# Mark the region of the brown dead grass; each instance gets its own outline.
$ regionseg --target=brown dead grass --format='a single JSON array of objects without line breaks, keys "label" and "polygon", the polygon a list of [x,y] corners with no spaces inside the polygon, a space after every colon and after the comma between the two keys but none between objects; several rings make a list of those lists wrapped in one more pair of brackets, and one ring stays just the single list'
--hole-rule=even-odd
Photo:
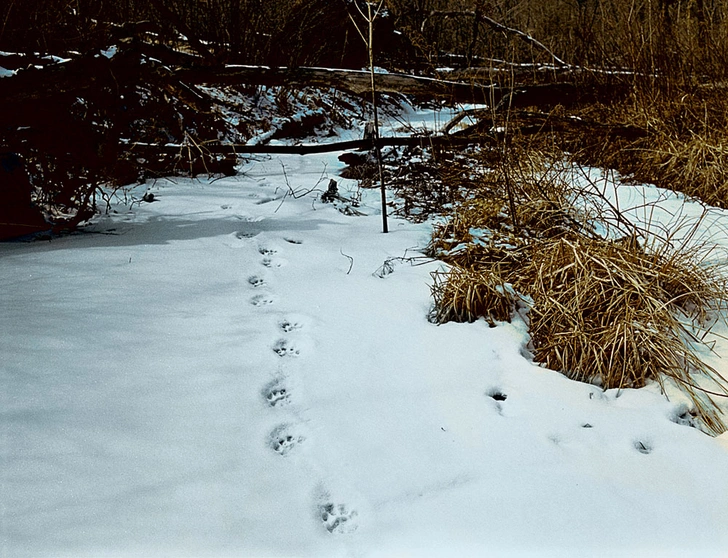
[{"label": "brown dead grass", "polygon": [[571,152],[579,162],[603,168],[614,168],[627,178],[640,182],[645,182],[680,192],[714,206],[728,209],[728,97],[723,87],[692,87],[676,84],[669,92],[653,89],[638,89],[627,102],[606,106],[595,105],[585,108],[582,115],[615,126],[629,126],[645,131],[644,136],[628,140],[623,137],[588,135],[557,138],[561,147]]}]

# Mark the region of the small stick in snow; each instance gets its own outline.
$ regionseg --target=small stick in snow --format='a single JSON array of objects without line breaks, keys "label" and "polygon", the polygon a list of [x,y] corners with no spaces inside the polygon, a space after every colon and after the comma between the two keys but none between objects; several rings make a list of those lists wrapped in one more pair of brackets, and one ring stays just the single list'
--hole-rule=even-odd
[{"label": "small stick in snow", "polygon": [[344,256],[349,259],[350,263],[350,265],[348,270],[346,274],[350,274],[354,264],[354,258],[344,253],[340,247],[340,252],[342,256]]}]

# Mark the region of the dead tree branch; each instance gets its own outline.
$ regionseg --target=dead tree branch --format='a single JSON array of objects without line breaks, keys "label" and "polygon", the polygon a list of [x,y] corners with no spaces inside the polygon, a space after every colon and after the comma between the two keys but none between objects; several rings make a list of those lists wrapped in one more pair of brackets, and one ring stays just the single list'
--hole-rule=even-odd
[{"label": "dead tree branch", "polygon": [[437,17],[447,18],[448,17],[471,17],[475,18],[475,24],[482,22],[486,24],[493,29],[507,35],[511,35],[517,37],[531,45],[547,53],[559,67],[566,68],[574,67],[559,57],[542,43],[530,35],[517,29],[504,25],[493,19],[477,11],[432,11],[426,19],[421,23],[421,32],[423,32],[426,24],[430,19]]}]

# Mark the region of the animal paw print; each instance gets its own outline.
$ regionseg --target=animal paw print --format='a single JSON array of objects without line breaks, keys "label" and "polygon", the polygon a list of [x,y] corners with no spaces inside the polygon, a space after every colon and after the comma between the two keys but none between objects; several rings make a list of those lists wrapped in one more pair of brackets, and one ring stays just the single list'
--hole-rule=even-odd
[{"label": "animal paw print", "polygon": [[336,505],[330,502],[319,505],[320,519],[329,533],[338,534],[350,533],[357,529],[358,526],[356,522],[357,512],[354,510],[350,510],[343,504]]},{"label": "animal paw print", "polygon": [[253,306],[262,307],[270,305],[274,303],[274,298],[269,295],[258,295],[254,297],[250,301]]},{"label": "animal paw print", "polygon": [[265,286],[266,282],[265,281],[262,277],[258,276],[252,276],[248,278],[248,282],[252,287],[257,288],[264,286]]},{"label": "animal paw print", "polygon": [[264,257],[261,261],[262,265],[268,268],[282,268],[285,264],[285,260],[268,257]]},{"label": "animal paw print", "polygon": [[649,441],[645,440],[634,440],[634,448],[638,451],[643,454],[650,454],[653,450],[653,446]]},{"label": "animal paw print", "polygon": [[287,341],[282,339],[277,342],[273,347],[273,351],[280,357],[295,357],[300,355],[300,350],[293,345],[289,344]]},{"label": "animal paw print", "polygon": [[270,441],[270,445],[273,450],[280,455],[284,456],[289,454],[298,444],[302,443],[306,439],[302,436],[296,435],[291,433],[286,425],[282,425],[275,429],[271,434]]},{"label": "animal paw print", "polygon": [[279,386],[275,386],[268,389],[265,393],[265,397],[269,405],[272,407],[283,405],[288,403],[290,399],[290,395],[287,389]]},{"label": "animal paw print", "polygon": [[498,413],[502,415],[503,411],[503,407],[502,403],[507,399],[507,394],[503,393],[500,389],[494,388],[485,393],[486,395],[492,399],[495,403],[495,407]]},{"label": "animal paw print", "polygon": [[260,247],[259,249],[259,253],[264,256],[271,256],[277,254],[278,250],[274,248],[270,247]]},{"label": "animal paw print", "polygon": [[280,328],[283,332],[288,333],[301,329],[303,327],[300,323],[288,320],[284,320],[279,324]]},{"label": "animal paw print", "polygon": [[696,428],[698,421],[698,414],[696,410],[691,408],[684,404],[681,404],[674,409],[671,418],[671,420],[677,424]]}]

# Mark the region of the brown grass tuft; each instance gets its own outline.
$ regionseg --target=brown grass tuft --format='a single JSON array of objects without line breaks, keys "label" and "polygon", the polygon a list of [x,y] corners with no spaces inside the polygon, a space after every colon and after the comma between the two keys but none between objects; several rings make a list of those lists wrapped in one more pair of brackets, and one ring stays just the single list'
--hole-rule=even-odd
[{"label": "brown grass tuft", "polygon": [[478,272],[455,266],[448,273],[432,272],[433,281],[432,292],[435,303],[430,321],[441,323],[452,321],[459,322],[472,322],[483,316],[492,328],[497,321],[509,321],[519,302],[520,298],[511,285],[504,282],[498,274],[490,271]]}]

